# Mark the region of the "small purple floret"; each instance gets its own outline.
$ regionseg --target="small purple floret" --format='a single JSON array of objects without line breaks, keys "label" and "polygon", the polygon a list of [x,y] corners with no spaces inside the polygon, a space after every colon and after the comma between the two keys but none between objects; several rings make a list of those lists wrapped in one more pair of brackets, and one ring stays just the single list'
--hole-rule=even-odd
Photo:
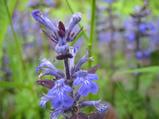
[{"label": "small purple floret", "polygon": [[49,90],[47,95],[43,96],[41,99],[40,105],[43,107],[46,103],[46,102],[51,101],[52,105],[55,109],[59,108],[66,109],[72,106],[74,101],[72,100],[74,99],[67,94],[70,93],[72,90],[73,89],[64,83],[65,80],[64,79],[60,79],[55,82],[55,86],[51,89]]},{"label": "small purple floret", "polygon": [[98,78],[96,74],[87,73],[86,71],[80,71],[76,72],[76,77],[73,83],[75,85],[80,85],[80,87],[78,91],[79,95],[83,96],[87,96],[89,93],[93,93],[93,94],[97,93],[98,89],[98,87],[96,83],[94,82],[93,81],[93,80],[97,80]]}]

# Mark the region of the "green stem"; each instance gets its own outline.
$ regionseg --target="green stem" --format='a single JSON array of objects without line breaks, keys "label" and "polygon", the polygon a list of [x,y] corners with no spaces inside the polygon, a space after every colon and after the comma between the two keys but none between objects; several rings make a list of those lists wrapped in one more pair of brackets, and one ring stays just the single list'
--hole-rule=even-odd
[{"label": "green stem", "polygon": [[[95,19],[96,15],[95,17],[96,13],[95,15],[96,9],[96,0],[92,0],[91,7],[92,5],[91,14],[91,20],[90,33],[90,37],[88,45],[89,58],[90,57],[92,56],[92,47],[93,41],[95,34]],[[91,61],[87,62],[90,64],[87,66],[91,67],[92,63],[91,65]]]}]

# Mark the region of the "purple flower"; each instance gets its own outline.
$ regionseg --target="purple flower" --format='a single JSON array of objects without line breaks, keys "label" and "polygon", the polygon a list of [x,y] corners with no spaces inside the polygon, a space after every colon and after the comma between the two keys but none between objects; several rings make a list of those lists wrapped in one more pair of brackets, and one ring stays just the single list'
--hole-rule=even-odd
[{"label": "purple flower", "polygon": [[62,59],[63,56],[67,57],[72,58],[69,54],[69,45],[68,47],[67,42],[69,42],[73,41],[78,34],[78,33],[82,31],[80,30],[79,32],[75,33],[73,30],[74,27],[80,22],[81,18],[81,14],[79,13],[74,14],[71,18],[69,23],[68,27],[64,27],[66,26],[62,23],[64,22],[58,21],[60,22],[56,25],[44,15],[38,10],[34,10],[32,13],[32,15],[34,18],[40,25],[44,26],[43,32],[45,33],[52,42],[54,44],[53,46],[55,50],[58,55],[57,59]]},{"label": "purple flower", "polygon": [[140,51],[136,52],[136,58],[139,60],[146,59],[150,57],[150,52],[148,51]]},{"label": "purple flower", "polygon": [[38,73],[41,71],[43,72],[41,73],[40,73],[39,77],[41,77],[47,75],[51,75],[56,77],[57,78],[63,78],[64,77],[64,73],[61,71],[57,69],[56,68],[51,62],[45,59],[44,58],[36,69],[37,74]]},{"label": "purple flower", "polygon": [[148,29],[148,25],[145,23],[143,23],[139,25],[139,30],[143,33],[145,33]]},{"label": "purple flower", "polygon": [[39,65],[36,69],[36,72],[39,72],[40,69],[44,67],[46,67],[50,69],[56,69],[54,65],[49,61],[46,59],[42,59],[40,64]]},{"label": "purple flower", "polygon": [[128,33],[126,36],[129,42],[131,42],[135,41],[135,37],[136,37],[134,32],[130,32],[132,33]]},{"label": "purple flower", "polygon": [[110,42],[112,38],[111,36],[111,32],[100,32],[99,35],[99,40],[102,41]]},{"label": "purple flower", "polygon": [[84,101],[80,103],[81,108],[82,107],[89,106],[94,106],[98,111],[98,112],[102,113],[108,110],[108,109],[110,105],[109,104],[105,102],[101,102],[101,100],[97,100],[99,101]]},{"label": "purple flower", "polygon": [[38,10],[34,10],[32,13],[33,18],[39,23],[41,23],[39,24],[45,26],[47,31],[51,33],[53,34],[51,35],[55,34],[53,35],[57,34],[57,26],[56,28],[55,24],[53,24],[51,20],[50,20]]},{"label": "purple flower", "polygon": [[147,32],[148,31],[156,32],[154,31],[156,31],[154,25],[151,23],[141,23],[139,26],[139,30],[143,33]]},{"label": "purple flower", "polygon": [[50,117],[50,119],[58,119],[59,116],[61,116],[59,115],[63,113],[63,110],[62,109],[58,109],[53,112],[51,112]]},{"label": "purple flower", "polygon": [[93,80],[97,80],[98,78],[99,77],[95,74],[92,74],[85,71],[81,71],[81,70],[75,73],[75,77],[76,77],[73,83],[73,85],[80,85],[80,87],[78,91],[78,94],[82,96],[86,96],[90,93],[94,93],[93,94],[97,93],[98,89],[98,87],[96,83],[94,82],[93,81]]},{"label": "purple flower", "polygon": [[49,6],[55,7],[54,6],[56,5],[54,0],[45,0],[44,2]]},{"label": "purple flower", "polygon": [[53,107],[55,108],[53,109],[60,109],[58,108],[65,109],[66,109],[72,106],[74,101],[73,101],[72,97],[71,97],[67,94],[70,93],[72,90],[72,88],[65,84],[64,79],[60,79],[56,81],[54,87],[48,91],[47,95],[46,95],[41,98],[40,104],[43,108],[48,101],[50,101],[51,102]]},{"label": "purple flower", "polygon": [[83,56],[78,62],[75,66],[74,68],[74,72],[78,71],[79,69],[80,71],[81,66],[89,60],[88,52],[87,51],[86,55]]},{"label": "purple flower", "polygon": [[106,2],[110,4],[111,4],[116,0],[103,0]]}]

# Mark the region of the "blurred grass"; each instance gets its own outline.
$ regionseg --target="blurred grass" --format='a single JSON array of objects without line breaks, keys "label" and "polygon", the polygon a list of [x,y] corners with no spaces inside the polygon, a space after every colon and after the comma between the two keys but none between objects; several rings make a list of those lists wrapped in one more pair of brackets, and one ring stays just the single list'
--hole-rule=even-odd
[{"label": "blurred grass", "polygon": [[5,39],[5,35],[9,24],[9,19],[10,19],[7,14],[8,14],[8,10],[9,10],[12,15],[13,12],[15,7],[16,1],[17,0],[9,0],[7,1],[8,7],[7,9],[6,2],[6,0],[0,0],[0,6],[1,4],[0,11],[0,27],[1,25],[0,30],[0,59],[2,55],[3,40]]}]

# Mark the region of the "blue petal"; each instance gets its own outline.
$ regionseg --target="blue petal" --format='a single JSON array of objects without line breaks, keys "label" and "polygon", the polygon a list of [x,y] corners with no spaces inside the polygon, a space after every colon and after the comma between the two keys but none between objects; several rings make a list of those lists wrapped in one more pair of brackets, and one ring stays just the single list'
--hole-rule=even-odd
[{"label": "blue petal", "polygon": [[68,108],[72,106],[74,101],[73,102],[73,98],[69,97],[71,96],[64,95],[63,100],[63,106],[64,108]]},{"label": "blue petal", "polygon": [[72,29],[76,26],[74,25],[77,25],[79,21],[80,23],[81,18],[81,14],[80,13],[76,13],[75,15],[74,13],[71,19],[69,24],[68,29],[69,32],[73,30]]},{"label": "blue petal", "polygon": [[95,74],[90,74],[90,72],[87,76],[87,79],[90,80],[97,80],[98,78],[99,77]]},{"label": "blue petal", "polygon": [[54,100],[52,102],[53,107],[56,108],[60,108],[60,107],[64,108],[68,108],[72,106],[73,104],[73,99],[69,96],[68,96],[65,94],[60,93],[58,96],[57,94],[55,99],[54,97]]},{"label": "blue petal", "polygon": [[64,77],[63,76],[63,73],[57,70],[53,70],[48,68],[42,68],[43,72],[44,73],[40,76],[50,75],[60,78]]},{"label": "blue petal", "polygon": [[69,86],[65,85],[64,86],[63,88],[65,92],[71,92],[72,90],[73,89]]},{"label": "blue petal", "polygon": [[37,72],[38,74],[41,69],[42,68],[38,66],[38,68],[37,66],[35,72],[36,70],[36,74]]},{"label": "blue petal", "polygon": [[50,21],[52,20],[50,20],[38,10],[34,10],[32,13],[33,18],[40,23],[40,24],[45,26],[46,28],[47,29],[52,30],[54,32],[58,31],[57,30],[56,26]]},{"label": "blue petal", "polygon": [[[81,66],[86,63],[89,59],[88,53],[87,51],[86,55],[83,56],[78,62],[75,66],[75,71],[76,71],[80,70]],[[84,76],[86,72],[79,72],[79,74],[84,74]]]},{"label": "blue petal", "polygon": [[57,110],[56,110],[50,114],[50,119],[58,119],[59,115],[63,113],[63,110],[59,109]]},{"label": "blue petal", "polygon": [[82,83],[82,78],[77,77],[74,81],[73,84],[74,85],[78,85]]},{"label": "blue petal", "polygon": [[99,102],[94,105],[95,107],[98,111],[98,112],[103,113],[107,111],[109,111],[107,110],[111,107],[110,106],[108,103],[104,102]]},{"label": "blue petal", "polygon": [[110,4],[114,2],[116,0],[103,0],[106,2]]},{"label": "blue petal", "polygon": [[48,91],[47,95],[51,97],[55,97],[55,95],[57,92],[55,88],[54,87],[56,86],[54,86]]},{"label": "blue petal", "polygon": [[40,64],[39,67],[45,67],[53,69],[56,69],[54,65],[48,60],[46,59],[42,59]]},{"label": "blue petal", "polygon": [[98,87],[96,83],[95,82],[91,82],[89,85],[89,92],[93,93],[94,94],[98,92]]},{"label": "blue petal", "polygon": [[41,100],[39,104],[41,107],[45,107],[46,103],[50,100],[49,99],[47,96],[43,96],[42,98],[41,96]]},{"label": "blue petal", "polygon": [[62,106],[63,102],[62,103],[63,100],[62,99],[63,95],[59,94],[60,95],[55,95],[57,96],[53,99],[52,104],[54,108],[57,108]]},{"label": "blue petal", "polygon": [[89,92],[89,87],[88,89],[87,85],[83,84],[79,89],[78,91],[79,95],[86,96],[87,96]]},{"label": "blue petal", "polygon": [[129,42],[133,42],[134,41],[136,36],[135,37],[135,33],[132,32],[128,34],[127,34],[126,38],[127,37]]}]

